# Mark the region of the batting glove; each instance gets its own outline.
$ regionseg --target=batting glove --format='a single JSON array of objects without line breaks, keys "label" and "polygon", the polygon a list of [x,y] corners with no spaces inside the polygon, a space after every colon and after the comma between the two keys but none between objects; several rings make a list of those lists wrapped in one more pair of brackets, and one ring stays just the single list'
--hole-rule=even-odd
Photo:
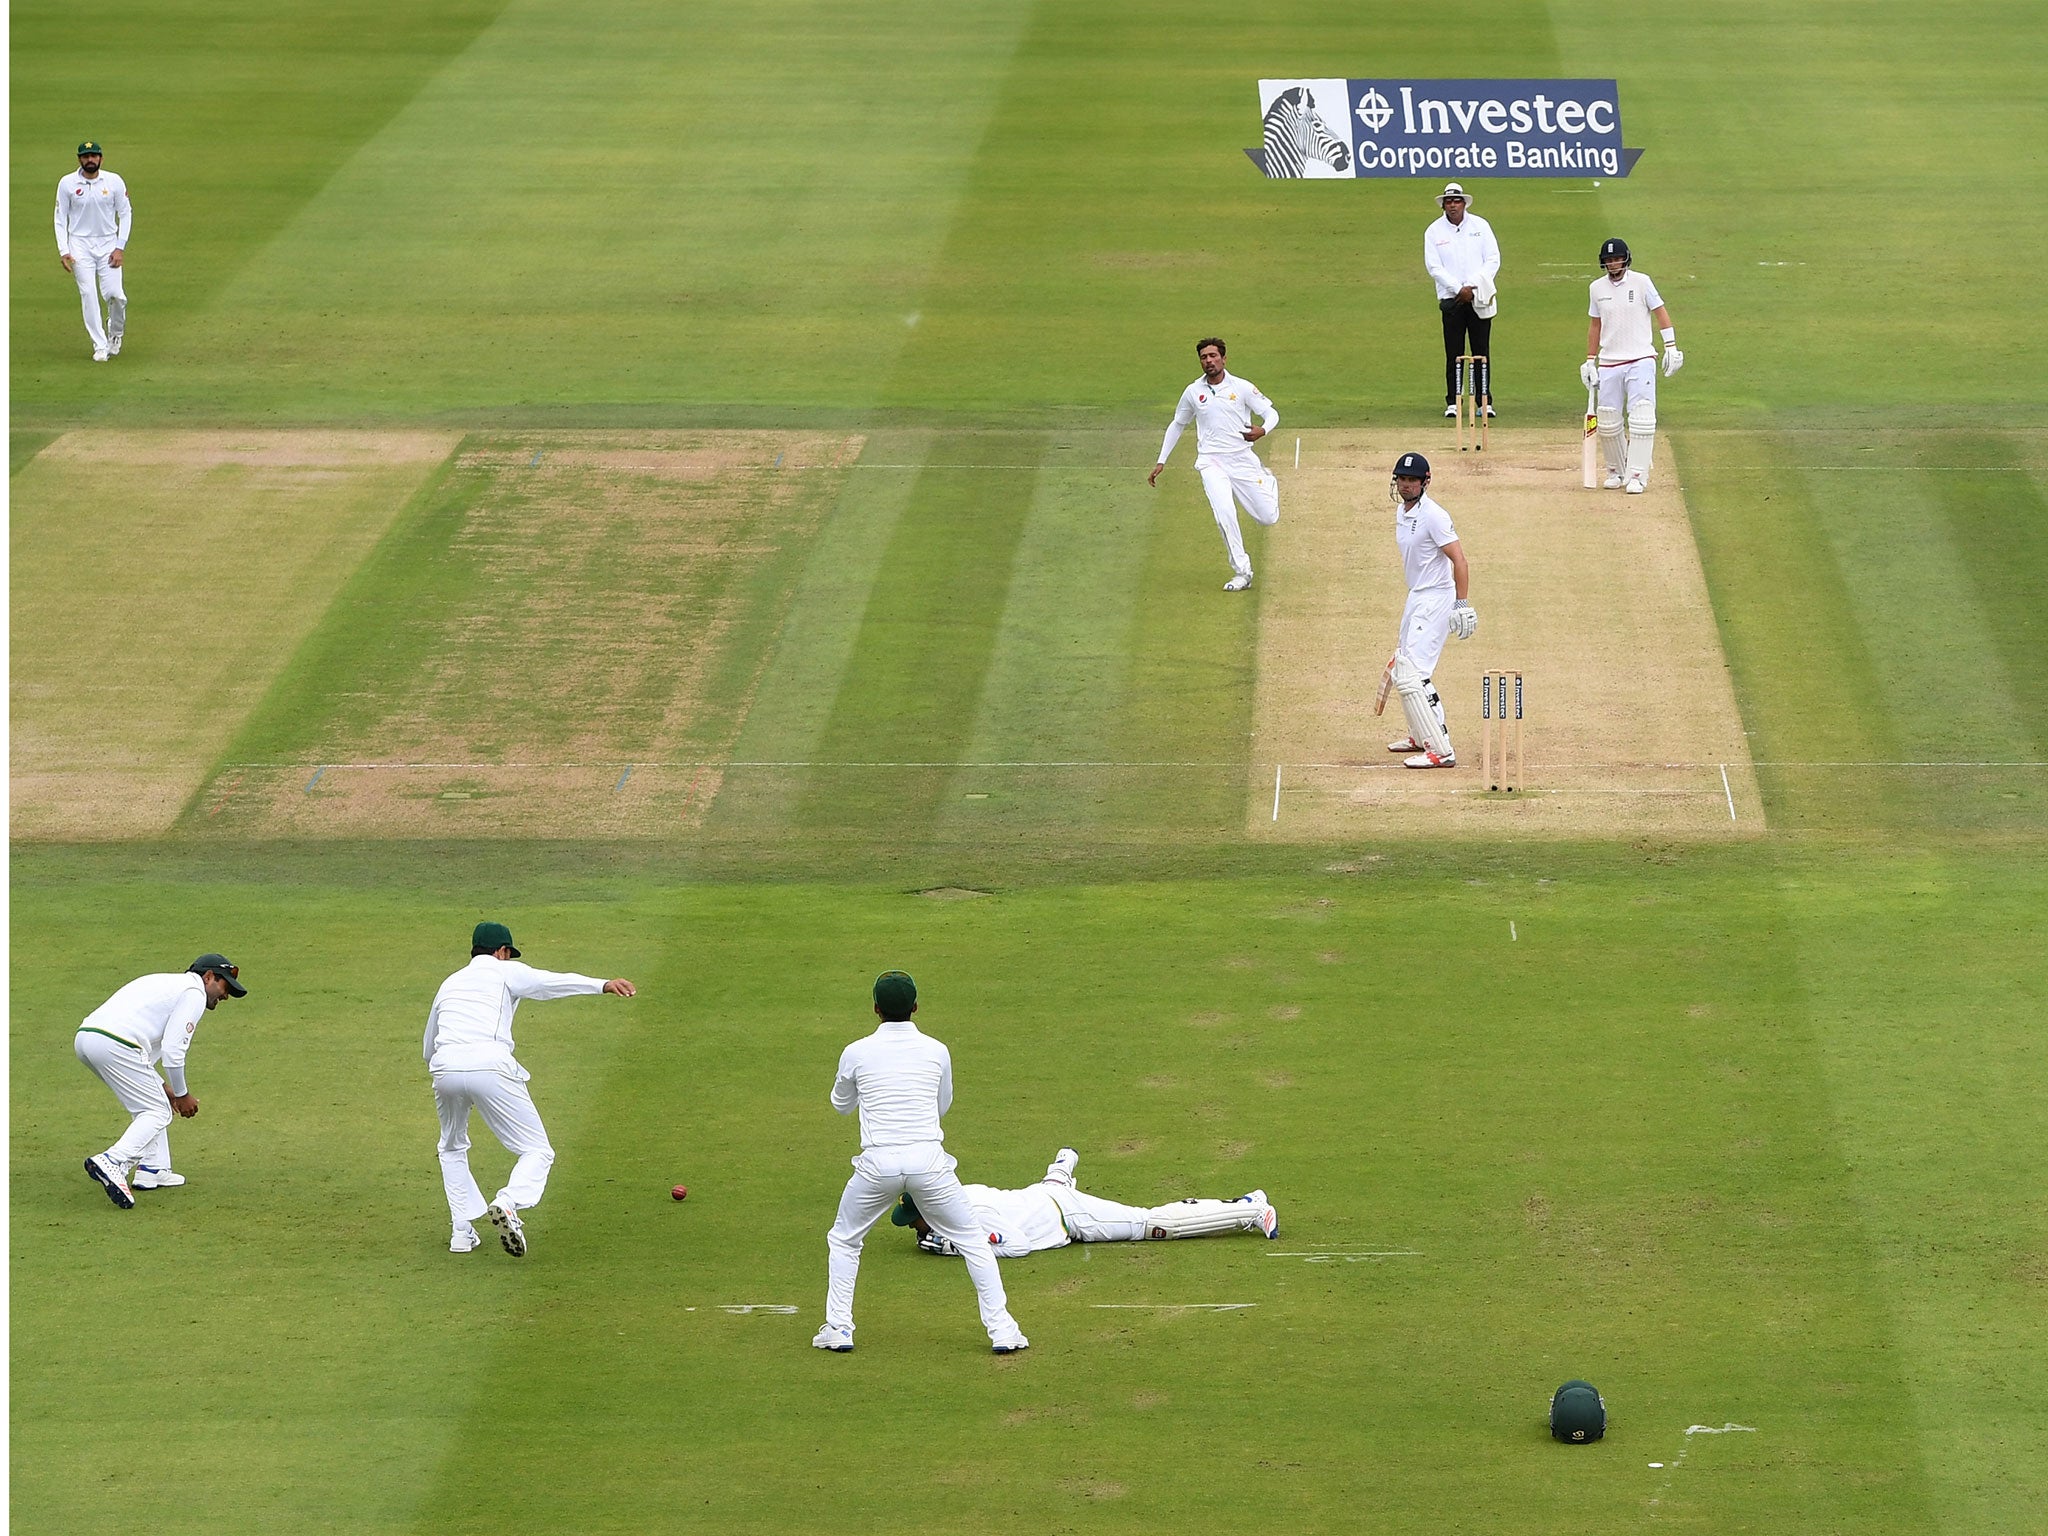
[{"label": "batting glove", "polygon": [[1582,365],[1580,372],[1580,378],[1582,386],[1590,390],[1596,387],[1598,375],[1598,367],[1596,359],[1588,358]]},{"label": "batting glove", "polygon": [[1663,373],[1667,378],[1675,374],[1683,366],[1683,354],[1676,346],[1667,346],[1663,355]]},{"label": "batting glove", "polygon": [[1478,621],[1475,611],[1469,601],[1461,600],[1455,604],[1451,617],[1451,630],[1461,640],[1469,639],[1476,631]]}]

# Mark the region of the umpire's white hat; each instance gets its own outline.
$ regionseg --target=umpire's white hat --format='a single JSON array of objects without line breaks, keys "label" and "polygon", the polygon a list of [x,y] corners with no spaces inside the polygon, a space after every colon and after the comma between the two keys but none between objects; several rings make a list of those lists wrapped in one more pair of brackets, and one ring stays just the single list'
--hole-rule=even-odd
[{"label": "umpire's white hat", "polygon": [[1468,208],[1472,201],[1462,185],[1454,181],[1447,184],[1436,200],[1441,208],[1450,199],[1454,197],[1466,202]]}]

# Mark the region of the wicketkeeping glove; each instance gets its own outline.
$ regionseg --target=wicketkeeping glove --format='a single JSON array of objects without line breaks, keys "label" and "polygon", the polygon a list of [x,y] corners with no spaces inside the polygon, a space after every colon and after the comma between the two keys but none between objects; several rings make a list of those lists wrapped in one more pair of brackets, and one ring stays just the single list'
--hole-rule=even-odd
[{"label": "wicketkeeping glove", "polygon": [[1459,600],[1454,607],[1450,623],[1452,632],[1461,640],[1469,639],[1476,631],[1478,621],[1475,611],[1468,600]]},{"label": "wicketkeeping glove", "polygon": [[1598,375],[1598,367],[1596,359],[1588,358],[1582,365],[1580,372],[1580,378],[1582,386],[1590,390],[1596,387]]},{"label": "wicketkeeping glove", "polygon": [[1676,346],[1667,346],[1663,355],[1663,373],[1667,378],[1679,371],[1683,363],[1683,354]]}]

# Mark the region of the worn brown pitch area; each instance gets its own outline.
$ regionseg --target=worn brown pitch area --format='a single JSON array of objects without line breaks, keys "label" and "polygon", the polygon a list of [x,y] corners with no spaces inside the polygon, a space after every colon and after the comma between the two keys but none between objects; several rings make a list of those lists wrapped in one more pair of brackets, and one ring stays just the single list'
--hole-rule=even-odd
[{"label": "worn brown pitch area", "polygon": [[[1378,836],[1735,837],[1765,830],[1760,797],[1683,501],[1667,452],[1643,496],[1581,489],[1579,440],[1568,420],[1556,430],[1493,430],[1488,454],[1459,454],[1449,433],[1302,433],[1301,468],[1276,451],[1284,513],[1260,555],[1260,649],[1248,831],[1285,842]],[[1370,711],[1405,597],[1388,493],[1391,464],[1409,448],[1426,453],[1435,472],[1431,492],[1451,514],[1471,564],[1479,629],[1471,641],[1450,640],[1436,673],[1459,763],[1453,770],[1408,771],[1384,746],[1407,732],[1396,695],[1378,719]],[[1488,668],[1520,669],[1525,679],[1527,786],[1511,795],[1484,790],[1480,767],[1480,675]]]},{"label": "worn brown pitch area", "polygon": [[93,429],[69,432],[49,444],[13,478],[11,513],[11,834],[18,839],[119,839],[157,835],[169,827],[242,722],[402,507],[454,449],[460,434],[445,432]]},{"label": "worn brown pitch area", "polygon": [[418,663],[403,675],[339,681],[337,708],[298,761],[226,765],[188,817],[194,829],[267,837],[667,837],[695,828],[714,798],[796,574],[787,557],[809,545],[865,441],[860,435],[794,431],[641,431],[477,434],[456,455],[448,481],[463,510],[447,559],[472,579],[405,620],[419,644]]}]

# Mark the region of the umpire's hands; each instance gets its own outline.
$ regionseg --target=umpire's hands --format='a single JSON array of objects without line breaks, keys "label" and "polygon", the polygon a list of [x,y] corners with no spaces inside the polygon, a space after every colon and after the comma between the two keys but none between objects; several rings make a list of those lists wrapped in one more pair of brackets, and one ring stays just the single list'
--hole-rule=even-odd
[{"label": "umpire's hands", "polygon": [[1461,599],[1455,605],[1451,616],[1450,625],[1452,632],[1461,640],[1469,639],[1476,631],[1478,621],[1475,611],[1469,601]]}]

